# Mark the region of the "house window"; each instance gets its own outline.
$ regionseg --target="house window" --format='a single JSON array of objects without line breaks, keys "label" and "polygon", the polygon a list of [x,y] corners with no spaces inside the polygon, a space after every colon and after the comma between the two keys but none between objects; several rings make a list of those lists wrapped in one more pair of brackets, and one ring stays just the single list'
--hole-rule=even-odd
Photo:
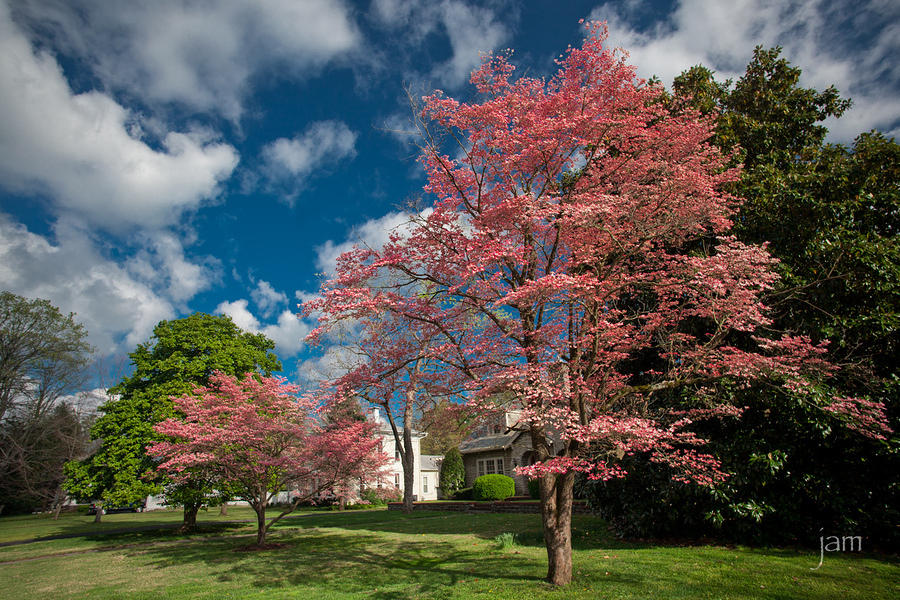
[{"label": "house window", "polygon": [[427,476],[423,476],[423,493],[428,493],[428,478]]},{"label": "house window", "polygon": [[481,476],[487,474],[504,474],[504,461],[501,457],[497,459],[485,459],[477,461],[478,467],[478,475]]},{"label": "house window", "polygon": [[398,489],[400,488],[400,475],[399,473],[395,473],[394,482],[395,488]]}]

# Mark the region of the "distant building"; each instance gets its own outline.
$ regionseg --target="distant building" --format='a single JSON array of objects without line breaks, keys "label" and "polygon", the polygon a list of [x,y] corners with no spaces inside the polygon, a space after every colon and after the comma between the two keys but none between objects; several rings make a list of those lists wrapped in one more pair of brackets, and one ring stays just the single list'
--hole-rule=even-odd
[{"label": "distant building", "polygon": [[[420,442],[427,434],[423,432],[413,431],[412,436],[413,454],[415,458],[414,467],[414,500],[438,500],[438,491],[440,464],[443,458],[439,455],[420,455]],[[403,468],[390,425],[380,411],[373,408],[366,417],[378,426],[375,432],[382,440],[382,450],[392,458],[385,469],[387,484],[393,486],[402,493],[404,486]],[[402,442],[403,428],[397,427]]]},{"label": "distant building", "polygon": [[518,423],[522,412],[516,410],[508,410],[488,420],[474,431],[459,447],[465,469],[465,487],[471,487],[477,477],[487,474],[498,473],[514,478],[516,495],[528,495],[527,478],[515,474],[514,469],[521,466],[527,466],[536,462],[530,435],[526,428]]}]

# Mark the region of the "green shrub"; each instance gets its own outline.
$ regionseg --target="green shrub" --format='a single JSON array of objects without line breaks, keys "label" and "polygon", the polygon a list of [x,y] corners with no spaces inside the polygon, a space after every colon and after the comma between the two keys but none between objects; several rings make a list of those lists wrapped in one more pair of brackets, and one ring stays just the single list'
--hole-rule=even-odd
[{"label": "green shrub", "polygon": [[456,491],[452,496],[453,500],[473,500],[473,488],[469,487],[470,488],[463,488]]},{"label": "green shrub", "polygon": [[473,498],[476,500],[503,500],[515,494],[515,487],[514,480],[510,477],[500,474],[490,474],[478,477],[475,481],[473,487]]},{"label": "green shrub", "polygon": [[451,448],[445,455],[441,464],[439,483],[440,490],[445,497],[450,497],[465,484],[465,470],[462,457],[457,448]]},{"label": "green shrub", "polygon": [[540,499],[540,480],[536,478],[534,479],[528,479],[528,488],[529,496],[533,499]]}]

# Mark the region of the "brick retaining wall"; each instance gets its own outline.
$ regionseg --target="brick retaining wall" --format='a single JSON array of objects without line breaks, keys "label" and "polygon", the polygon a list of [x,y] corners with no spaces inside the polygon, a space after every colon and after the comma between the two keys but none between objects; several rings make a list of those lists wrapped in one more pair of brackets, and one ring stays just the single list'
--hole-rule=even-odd
[{"label": "brick retaining wall", "polygon": [[[506,501],[484,502],[462,501],[448,501],[444,502],[413,502],[413,510],[455,511],[460,512],[482,512],[505,513],[540,513],[540,505],[538,501],[518,501],[514,502]],[[585,502],[576,500],[573,504],[573,513],[589,513],[590,511]],[[387,510],[402,510],[403,502],[390,502]]]}]

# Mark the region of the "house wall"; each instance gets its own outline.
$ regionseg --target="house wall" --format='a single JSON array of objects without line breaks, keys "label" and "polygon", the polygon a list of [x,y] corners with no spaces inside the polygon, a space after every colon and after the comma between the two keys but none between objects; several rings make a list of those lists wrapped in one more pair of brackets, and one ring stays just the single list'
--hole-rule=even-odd
[{"label": "house wall", "polygon": [[528,481],[526,477],[515,474],[516,467],[525,466],[532,463],[529,459],[532,452],[531,437],[525,433],[516,438],[508,449],[502,450],[488,450],[481,452],[474,452],[463,454],[463,461],[466,474],[465,487],[471,487],[478,476],[478,460],[503,458],[504,462],[504,474],[513,478],[515,483],[515,495],[528,495]]},{"label": "house wall", "polygon": [[[414,500],[434,500],[438,498],[437,489],[439,478],[437,471],[421,471],[421,455],[420,444],[422,435],[417,434],[412,436],[412,442],[414,458]],[[385,469],[388,480],[385,485],[395,486],[402,494],[404,485],[402,462],[397,457],[395,441],[391,431],[379,431],[378,434],[381,438],[383,451],[390,456],[391,460]],[[426,473],[428,477],[428,491],[424,492],[423,477]]]},{"label": "house wall", "polygon": [[[510,449],[512,468],[530,465],[529,459],[529,455],[533,455],[531,436],[526,432],[515,440]],[[528,495],[528,479],[520,475],[515,475],[514,472],[510,474],[514,479],[515,483],[516,495]]]},{"label": "house wall", "polygon": [[495,459],[503,459],[503,474],[512,476],[511,455],[508,450],[489,450],[481,452],[475,452],[464,454],[463,459],[466,474],[465,481],[465,487],[471,487],[474,483],[475,479],[479,476],[478,465],[479,460]]},{"label": "house wall", "polygon": [[[439,471],[429,470],[421,470],[422,484],[420,488],[421,492],[420,500],[438,500]],[[427,478],[427,491],[425,484]]]}]

